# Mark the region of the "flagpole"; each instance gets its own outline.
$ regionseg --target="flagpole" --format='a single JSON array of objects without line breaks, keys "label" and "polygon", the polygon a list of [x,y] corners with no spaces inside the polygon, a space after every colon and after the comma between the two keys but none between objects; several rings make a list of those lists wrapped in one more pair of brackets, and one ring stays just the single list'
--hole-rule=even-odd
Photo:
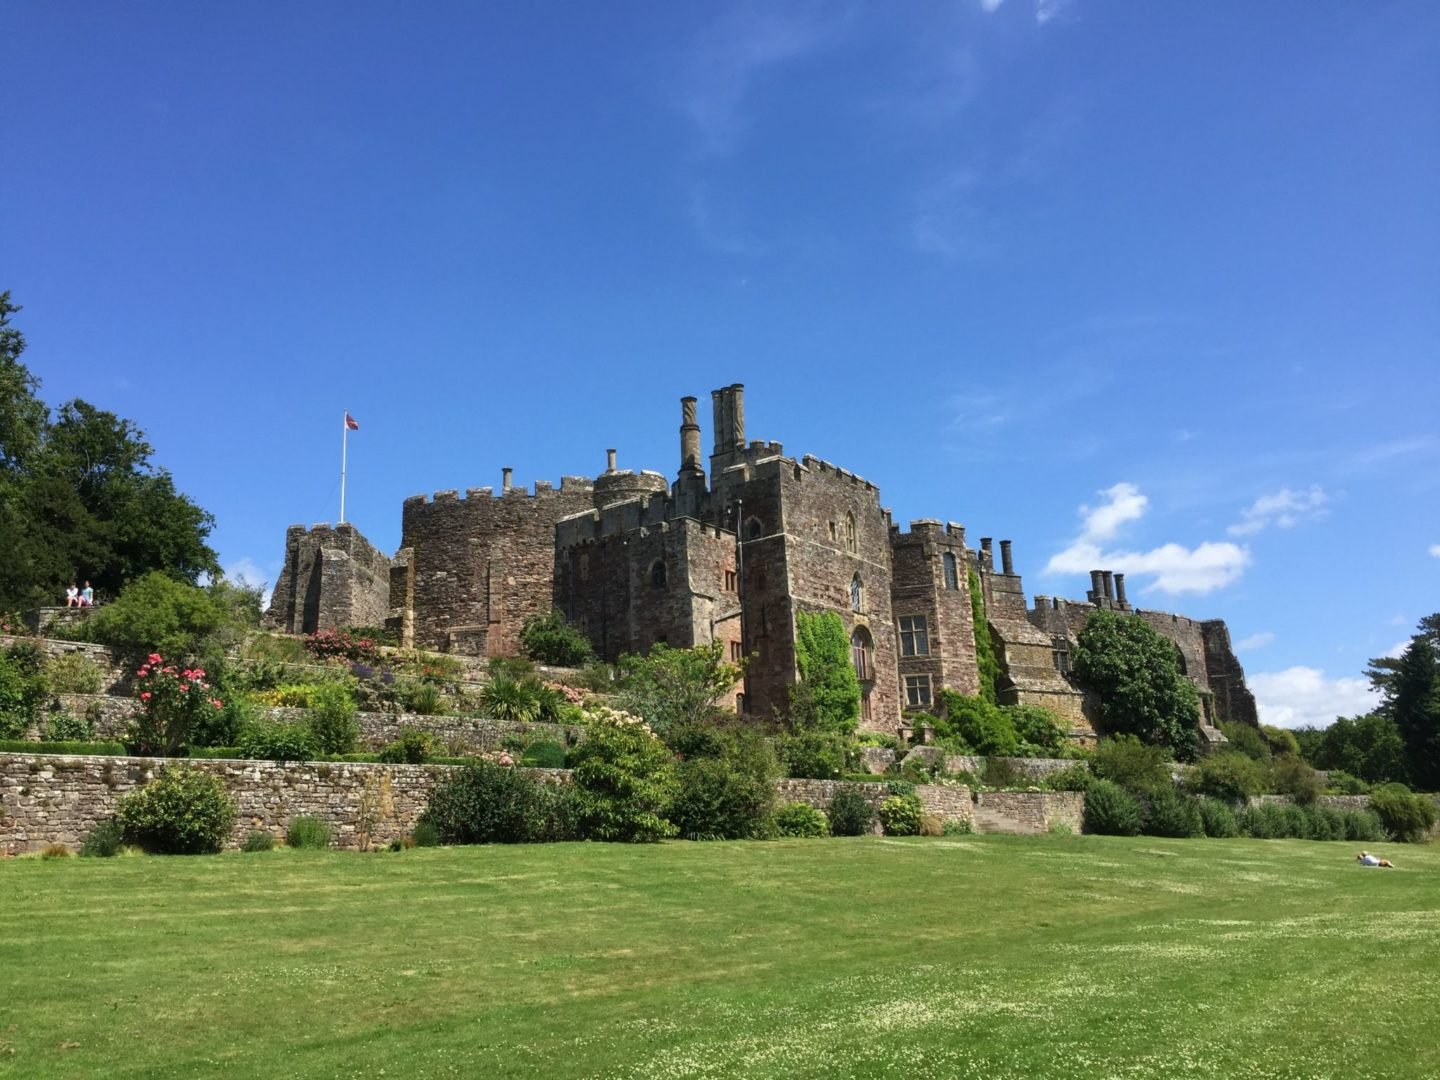
[{"label": "flagpole", "polygon": [[339,524],[343,524],[345,520],[345,500],[346,466],[348,435],[349,426],[348,421],[348,410],[342,416],[342,462],[340,492],[340,503]]}]

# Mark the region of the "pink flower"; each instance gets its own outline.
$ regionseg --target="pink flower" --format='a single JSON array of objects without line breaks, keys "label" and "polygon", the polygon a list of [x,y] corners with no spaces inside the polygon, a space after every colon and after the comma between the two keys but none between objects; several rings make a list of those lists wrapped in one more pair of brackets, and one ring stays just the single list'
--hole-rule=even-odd
[{"label": "pink flower", "polygon": [[190,688],[190,684],[186,683],[181,683],[178,688],[183,692],[187,692]]},{"label": "pink flower", "polygon": [[217,710],[223,709],[223,703],[218,699],[212,699],[211,702],[212,706]]},{"label": "pink flower", "polygon": [[142,693],[139,698],[143,701],[149,701],[151,697],[151,693],[147,691]]},{"label": "pink flower", "polygon": [[151,664],[159,664],[163,662],[163,657],[157,653],[152,653],[147,657],[147,661]]},{"label": "pink flower", "polygon": [[205,675],[205,671],[202,669],[196,668],[198,669],[194,669],[193,674],[196,678],[203,678]]}]

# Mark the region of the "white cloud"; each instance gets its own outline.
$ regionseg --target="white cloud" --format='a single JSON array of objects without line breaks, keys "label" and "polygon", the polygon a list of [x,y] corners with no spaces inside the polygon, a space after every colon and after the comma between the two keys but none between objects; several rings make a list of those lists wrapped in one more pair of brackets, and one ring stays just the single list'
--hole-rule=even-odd
[{"label": "white cloud", "polygon": [[1383,657],[1397,659],[1401,657],[1411,644],[1411,638],[1406,638],[1396,643],[1388,650],[1382,654]]},{"label": "white cloud", "polygon": [[1174,594],[1187,593],[1203,594],[1225,586],[1240,578],[1250,561],[1249,550],[1232,543],[1207,541],[1192,549],[1173,542],[1147,551],[1104,550],[1100,542],[1113,539],[1126,523],[1140,519],[1148,508],[1148,499],[1135,484],[1121,482],[1099,493],[1106,499],[1096,507],[1081,506],[1082,529],[1075,541],[1051,558],[1042,573],[1086,573],[1093,569],[1107,569],[1131,575],[1146,575],[1155,579],[1144,590]]},{"label": "white cloud", "polygon": [[1035,9],[1035,16],[1038,24],[1043,25],[1061,16],[1071,5],[1071,0],[1036,0]]},{"label": "white cloud", "polygon": [[235,583],[250,586],[263,586],[262,607],[268,608],[273,590],[274,583],[270,575],[253,560],[248,555],[226,565],[223,569],[225,578]]},{"label": "white cloud", "polygon": [[1308,491],[1296,491],[1283,487],[1279,491],[1261,496],[1242,513],[1242,521],[1229,527],[1228,531],[1231,536],[1246,536],[1255,534],[1272,525],[1281,528],[1290,528],[1304,521],[1320,519],[1328,512],[1329,497],[1319,485],[1312,485]]},{"label": "white cloud", "polygon": [[1360,677],[1327,678],[1321,669],[1297,666],[1279,672],[1254,674],[1246,681],[1256,697],[1260,719],[1264,723],[1288,728],[1329,725],[1336,717],[1361,715],[1376,707],[1380,700],[1367,679]]},{"label": "white cloud", "polygon": [[1268,631],[1262,631],[1250,635],[1235,644],[1238,651],[1251,651],[1262,648],[1275,640],[1275,633]]},{"label": "white cloud", "polygon": [[757,80],[772,69],[831,47],[841,38],[848,13],[844,8],[834,12],[822,3],[783,7],[768,5],[740,5],[713,22],[702,33],[688,61],[680,107],[698,129],[705,152],[721,156],[734,150],[744,130],[744,105]]},{"label": "white cloud", "polygon": [[1440,544],[1433,544],[1429,546],[1428,551],[1429,555],[1436,558],[1440,558]]}]

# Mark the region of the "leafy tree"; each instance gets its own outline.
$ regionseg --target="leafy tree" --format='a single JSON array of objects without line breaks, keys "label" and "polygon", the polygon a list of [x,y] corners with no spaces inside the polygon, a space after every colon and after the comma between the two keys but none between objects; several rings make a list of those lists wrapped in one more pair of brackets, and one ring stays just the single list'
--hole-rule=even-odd
[{"label": "leafy tree", "polygon": [[129,585],[114,602],[96,610],[88,621],[86,633],[96,641],[136,654],[156,651],[174,657],[193,655],[202,650],[208,638],[227,626],[227,612],[206,589],[178,581],[161,571],[151,571]]},{"label": "leafy tree", "polygon": [[944,716],[938,719],[937,730],[941,738],[959,739],[970,752],[987,756],[1013,756],[1018,752],[1019,742],[1011,714],[981,697],[973,697],[943,688],[938,695],[943,707]]},{"label": "leafy tree", "polygon": [[973,568],[968,568],[968,581],[972,610],[973,632],[979,681],[980,696],[993,705],[996,700],[996,684],[1000,671],[989,629],[979,576]]},{"label": "leafy tree", "polygon": [[523,624],[520,636],[521,649],[526,657],[540,663],[569,667],[580,667],[593,661],[595,657],[591,644],[578,629],[570,625],[561,612],[553,610],[545,614],[531,615]]},{"label": "leafy tree", "polygon": [[116,595],[126,584],[154,569],[193,584],[203,573],[219,576],[215,553],[205,542],[214,524],[211,516],[175,489],[170,473],[151,465],[152,448],[136,425],[78,399],[62,405],[54,418],[38,394],[40,382],[19,359],[25,348],[25,337],[10,324],[9,316],[18,310],[7,293],[0,293],[0,552],[0,609],[52,603],[74,577],[88,578],[102,595]]},{"label": "leafy tree", "polygon": [[861,686],[851,660],[850,640],[841,617],[833,612],[810,613],[798,612],[796,616],[796,658],[801,682],[792,693],[792,724],[798,727],[811,726],[839,734],[849,734],[854,731],[860,715]]},{"label": "leafy tree", "polygon": [[685,839],[739,839],[763,837],[775,799],[774,781],[780,772],[771,743],[755,731],[724,732],[712,729],[712,737],[686,739],[685,744],[696,752],[683,754],[677,770],[679,790],[667,814]]},{"label": "leafy tree", "polygon": [[1314,767],[1331,771],[1340,770],[1372,783],[1402,781],[1408,778],[1405,744],[1394,720],[1377,712],[1354,718],[1339,717],[1329,727],[1316,732],[1317,739],[1302,729],[1296,733],[1302,747],[1309,750],[1304,756]]},{"label": "leafy tree", "polygon": [[570,760],[582,833],[587,839],[628,842],[651,842],[676,835],[677,829],[664,815],[678,791],[675,762],[672,753],[637,717],[602,709],[592,711],[586,740],[571,752]]},{"label": "leafy tree", "polygon": [[1096,777],[1115,783],[1133,792],[1147,792],[1174,785],[1171,775],[1172,767],[1167,752],[1163,747],[1143,742],[1131,734],[1102,739],[1091,758],[1091,769]]},{"label": "leafy tree", "polygon": [[[1394,699],[1398,674],[1404,660],[1404,653],[1399,657],[1383,657],[1371,659],[1365,673],[1374,687],[1381,695],[1385,702],[1379,711],[1388,714],[1390,702]],[[1423,617],[1418,624],[1417,632],[1412,639],[1421,638],[1427,641],[1433,650],[1440,651],[1440,612]]]},{"label": "leafy tree", "polygon": [[1426,791],[1440,790],[1440,669],[1435,648],[1427,634],[1421,634],[1414,637],[1400,659],[1388,688],[1390,695],[1386,704],[1406,749],[1410,776],[1416,787]]},{"label": "leafy tree", "polygon": [[1079,633],[1073,659],[1076,678],[1101,695],[1101,717],[1109,733],[1128,733],[1169,748],[1179,759],[1190,760],[1197,750],[1199,703],[1194,685],[1180,671],[1178,649],[1141,619],[1103,610],[1094,612]]},{"label": "leafy tree", "polygon": [[620,658],[617,703],[622,710],[641,716],[657,733],[664,735],[672,726],[702,722],[712,713],[720,699],[731,692],[743,674],[744,666],[731,664],[723,660],[724,642],[713,643],[686,649],[672,649],[662,643],[655,644],[647,655],[626,654]]}]

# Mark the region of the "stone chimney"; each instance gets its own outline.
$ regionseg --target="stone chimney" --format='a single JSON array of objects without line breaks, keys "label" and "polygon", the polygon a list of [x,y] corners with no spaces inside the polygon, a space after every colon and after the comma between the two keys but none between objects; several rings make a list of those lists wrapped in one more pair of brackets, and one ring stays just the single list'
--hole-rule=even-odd
[{"label": "stone chimney", "polygon": [[502,467],[502,492],[507,492],[511,490],[512,484],[513,467]]},{"label": "stone chimney", "polygon": [[680,428],[681,446],[681,472],[695,473],[702,471],[701,464],[700,428],[696,418],[696,398],[691,395],[681,398],[682,410],[682,423]]},{"label": "stone chimney", "polygon": [[617,471],[617,451],[614,447],[606,450],[607,460],[607,467],[606,472],[613,473]]},{"label": "stone chimney", "polygon": [[1014,568],[1012,550],[1012,541],[1007,539],[1000,540],[1000,548],[1002,564],[1002,573],[1006,575],[1014,575]]}]

